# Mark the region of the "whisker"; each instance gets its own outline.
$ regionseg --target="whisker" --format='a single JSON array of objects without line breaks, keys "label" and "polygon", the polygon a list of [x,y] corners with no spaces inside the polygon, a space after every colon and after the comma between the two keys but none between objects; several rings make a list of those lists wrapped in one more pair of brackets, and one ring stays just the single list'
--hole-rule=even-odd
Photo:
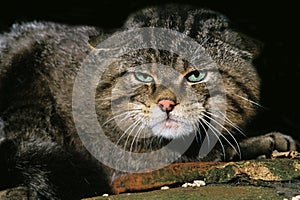
[{"label": "whisker", "polygon": [[[139,129],[134,136],[134,137],[131,143],[129,152],[132,152],[132,148],[135,140],[139,134]],[[146,116],[143,117],[139,119],[137,124],[132,128],[131,132],[133,132],[133,131],[142,121],[145,117]]]},{"label": "whisker", "polygon": [[222,114],[227,123],[231,125],[231,126],[245,137],[247,137],[247,136],[242,128],[232,122],[224,113],[220,112],[221,116]]},{"label": "whisker", "polygon": [[236,130],[242,135],[245,137],[247,137],[247,136],[241,127],[240,127],[232,122],[223,112],[215,110],[217,112],[222,115],[222,117],[211,112],[207,111],[205,112],[207,113],[214,117],[221,119],[225,119],[225,122],[231,126]]},{"label": "whisker", "polygon": [[200,146],[202,142],[202,137],[200,132],[201,132],[199,125],[199,123],[191,123],[192,126],[194,131],[193,132],[195,136],[196,140],[196,141]]},{"label": "whisker", "polygon": [[[128,143],[129,138],[131,135],[136,126],[140,123],[140,120],[144,117],[141,117],[138,119],[125,130],[124,133],[127,134],[127,138],[124,145],[124,151],[126,151],[127,141]],[[127,133],[131,128],[131,130],[128,135]]]},{"label": "whisker", "polygon": [[240,156],[241,151],[238,143],[233,134],[225,127],[223,126],[225,125],[223,125],[213,118],[212,118],[209,116],[205,114],[204,114],[205,116],[216,123],[226,131],[234,141],[238,149],[238,150],[237,154],[238,152]]},{"label": "whisker", "polygon": [[154,139],[158,138],[156,137],[151,137],[151,139],[149,145],[150,151],[154,150],[153,149],[153,147],[152,147]]},{"label": "whisker", "polygon": [[[226,157],[225,148],[223,143],[222,140],[220,140],[217,133],[212,129],[211,129],[213,134],[217,137],[218,137],[218,142],[219,140],[222,150],[223,154],[223,158],[225,161]],[[203,122],[209,127],[207,128],[213,128],[213,126],[208,122],[204,119],[203,118]],[[210,137],[207,130],[205,128],[206,136],[208,139],[209,142],[209,137]],[[210,142],[207,143],[210,144]]]},{"label": "whisker", "polygon": [[[146,133],[144,130],[143,137],[144,146],[147,146],[149,144],[147,142],[148,138],[146,137]],[[144,126],[145,127],[143,128],[148,127],[148,123],[147,122]]]},{"label": "whisker", "polygon": [[126,111],[122,113],[116,114],[118,115],[113,115],[113,116],[103,123],[103,125],[104,125],[117,118],[125,115],[127,115],[129,116],[125,116],[123,119],[122,118],[120,122],[127,118],[128,117],[133,116],[135,116],[132,114],[135,114],[139,112],[138,108],[137,110],[134,110]]},{"label": "whisker", "polygon": [[[222,137],[234,150],[239,156],[241,159],[241,154],[240,149],[238,144],[238,149],[236,149],[236,148],[224,135],[211,124],[203,118],[202,117],[202,121],[210,128],[211,128],[212,132],[218,137],[218,135]],[[224,157],[226,153],[224,150]],[[221,142],[220,139],[219,141]],[[221,145],[223,145],[222,143]]]},{"label": "whisker", "polygon": [[250,103],[257,106],[262,108],[267,109],[267,108],[254,101],[247,98],[234,93],[230,93]]},{"label": "whisker", "polygon": [[203,129],[205,133],[205,135],[207,138],[207,142],[208,146],[210,146],[210,142],[209,135],[207,130],[207,126],[206,128],[201,119],[198,119],[198,121],[200,125]]},{"label": "whisker", "polygon": [[140,126],[137,132],[138,136],[137,135],[137,140],[135,148],[135,150],[138,150],[138,142],[140,135],[146,126],[144,125],[146,124],[144,124]]},{"label": "whisker", "polygon": [[[139,122],[137,120],[136,122],[130,125],[122,134],[117,141],[115,145],[115,149],[116,148],[118,144],[119,144],[122,139],[127,133],[131,128],[131,127],[135,125],[135,123]],[[124,149],[125,147],[126,149],[126,144],[127,140],[126,140]],[[122,119],[124,120],[127,118]]]},{"label": "whisker", "polygon": [[164,140],[163,136],[159,136],[159,144],[161,145],[163,142],[163,138]]}]

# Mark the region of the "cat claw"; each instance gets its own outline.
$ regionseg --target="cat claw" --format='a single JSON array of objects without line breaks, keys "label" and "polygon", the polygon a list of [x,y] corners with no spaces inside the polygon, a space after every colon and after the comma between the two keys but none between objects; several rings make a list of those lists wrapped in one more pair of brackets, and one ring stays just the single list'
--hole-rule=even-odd
[{"label": "cat claw", "polygon": [[280,152],[276,150],[275,149],[272,153],[271,158],[284,158],[299,159],[300,157],[300,153],[298,151],[294,151]]}]

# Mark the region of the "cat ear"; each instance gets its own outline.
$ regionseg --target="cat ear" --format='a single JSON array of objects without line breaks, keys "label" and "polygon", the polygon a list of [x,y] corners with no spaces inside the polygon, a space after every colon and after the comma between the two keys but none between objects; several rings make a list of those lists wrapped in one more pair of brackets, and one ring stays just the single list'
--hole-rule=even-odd
[{"label": "cat ear", "polygon": [[263,43],[258,40],[257,40],[242,33],[231,29],[227,29],[222,35],[222,41],[230,45],[234,48],[243,52],[247,54],[248,59],[252,60],[258,57],[260,54],[263,48]]}]

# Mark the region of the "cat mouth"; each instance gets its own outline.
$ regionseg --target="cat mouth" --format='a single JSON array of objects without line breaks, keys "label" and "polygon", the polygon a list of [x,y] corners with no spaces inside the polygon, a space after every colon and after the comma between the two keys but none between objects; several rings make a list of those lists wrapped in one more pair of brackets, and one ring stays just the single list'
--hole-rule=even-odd
[{"label": "cat mouth", "polygon": [[182,125],[186,124],[186,123],[180,120],[179,120],[175,117],[171,116],[167,116],[167,117],[160,120],[156,122],[154,126],[160,126],[165,129],[177,129],[181,127]]},{"label": "cat mouth", "polygon": [[182,122],[180,122],[177,120],[173,119],[169,117],[167,119],[163,120],[162,124],[163,123],[165,127],[166,128],[178,128]]},{"label": "cat mouth", "polygon": [[182,113],[178,113],[168,112],[170,113],[162,112],[151,112],[150,119],[147,124],[148,128],[150,128],[153,135],[169,139],[179,138],[180,137],[191,134],[193,131],[194,133],[194,127],[189,120],[181,117]]},{"label": "cat mouth", "polygon": [[152,129],[152,132],[154,135],[161,136],[168,139],[172,139],[180,137],[191,133],[192,131],[192,127],[189,126],[188,123],[178,119],[176,117],[172,116],[173,117],[170,116],[166,117],[157,121],[156,122],[156,123],[149,127]]}]

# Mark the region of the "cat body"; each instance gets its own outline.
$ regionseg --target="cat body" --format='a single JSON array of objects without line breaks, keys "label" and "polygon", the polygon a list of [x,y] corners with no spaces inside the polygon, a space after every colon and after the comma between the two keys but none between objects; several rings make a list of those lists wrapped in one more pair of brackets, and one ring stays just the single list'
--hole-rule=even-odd
[{"label": "cat body", "polygon": [[[147,153],[160,149],[171,142],[193,134],[196,138],[177,161],[192,161],[249,158],[254,158],[264,154],[269,156],[273,149],[284,150],[295,150],[295,145],[293,139],[278,132],[246,139],[244,135],[252,136],[241,129],[254,117],[259,106],[260,80],[252,61],[259,54],[259,47],[254,40],[233,30],[228,19],[219,13],[204,9],[193,9],[189,7],[163,6],[158,8],[148,8],[131,15],[119,32],[148,27],[169,29],[188,36],[201,45],[216,67],[217,71],[202,70],[211,64],[205,63],[201,66],[195,66],[179,55],[159,49],[142,49],[129,52],[123,55],[104,70],[95,90],[95,107],[97,119],[107,137],[115,144],[128,152],[137,153]],[[29,192],[41,199],[77,199],[110,191],[109,185],[111,178],[117,171],[101,163],[96,155],[91,155],[88,147],[84,144],[74,121],[74,85],[82,66],[90,56],[110,35],[94,27],[82,26],[70,26],[47,22],[34,22],[22,24],[14,24],[10,32],[0,35],[0,164],[0,189],[22,185],[26,186]],[[209,137],[208,127],[221,143],[205,157],[198,156],[204,136]],[[122,153],[109,152],[106,160],[121,163],[126,161]],[[209,79],[213,84],[216,79],[216,74],[220,74],[223,91],[219,87],[207,86]],[[216,108],[212,106],[212,101],[217,102],[221,96],[225,98],[225,103]],[[104,153],[103,147],[96,146],[98,155]],[[81,105],[86,104],[82,95]],[[221,125],[217,119],[224,119]],[[87,89],[91,86],[87,84],[83,87]],[[218,128],[212,127],[212,121]],[[82,120],[89,117],[82,115]],[[222,108],[224,112],[216,112]]]}]

